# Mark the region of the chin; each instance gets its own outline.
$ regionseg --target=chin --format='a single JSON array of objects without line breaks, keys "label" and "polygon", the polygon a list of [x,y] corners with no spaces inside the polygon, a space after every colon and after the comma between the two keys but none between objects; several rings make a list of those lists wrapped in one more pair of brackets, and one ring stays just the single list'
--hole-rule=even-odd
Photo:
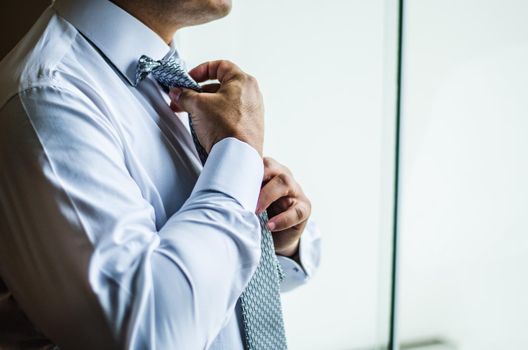
[{"label": "chin", "polygon": [[226,16],[230,13],[232,6],[232,1],[230,0],[209,0],[211,4],[211,8],[214,8],[216,13],[216,18],[214,19],[221,18]]},{"label": "chin", "polygon": [[177,18],[175,19],[185,26],[192,26],[206,23],[225,17],[230,13],[232,6],[232,0],[162,0],[164,1],[168,1],[172,4],[176,5],[174,8],[174,14]]}]

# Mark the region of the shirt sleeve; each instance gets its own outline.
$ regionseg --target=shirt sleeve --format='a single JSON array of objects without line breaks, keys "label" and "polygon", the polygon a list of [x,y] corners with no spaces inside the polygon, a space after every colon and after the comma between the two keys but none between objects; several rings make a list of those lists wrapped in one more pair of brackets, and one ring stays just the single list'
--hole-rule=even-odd
[{"label": "shirt sleeve", "polygon": [[310,280],[320,265],[321,255],[321,237],[319,229],[313,220],[310,218],[301,237],[299,248],[299,263],[290,258],[282,256],[277,256],[282,268],[285,273],[285,277],[281,284],[281,292],[287,292],[296,288],[304,284]]},{"label": "shirt sleeve", "polygon": [[263,172],[262,158],[249,145],[232,138],[223,140],[215,145],[191,195],[181,208],[160,228],[156,227],[154,209],[145,198],[127,168],[128,161],[119,137],[103,110],[95,101],[60,88],[46,86],[28,89],[15,96],[0,111],[0,216],[1,220],[0,253],[1,274],[20,306],[37,327],[61,348],[96,349],[123,347],[134,349],[206,349],[229,319],[238,298],[256,269],[260,256],[260,229],[255,210]]}]

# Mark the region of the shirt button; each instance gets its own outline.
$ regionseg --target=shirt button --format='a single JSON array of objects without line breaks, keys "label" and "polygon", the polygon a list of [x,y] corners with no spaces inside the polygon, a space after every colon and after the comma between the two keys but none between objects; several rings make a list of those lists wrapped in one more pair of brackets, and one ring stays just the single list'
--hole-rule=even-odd
[{"label": "shirt button", "polygon": [[299,272],[299,268],[295,267],[293,269],[294,272]]}]

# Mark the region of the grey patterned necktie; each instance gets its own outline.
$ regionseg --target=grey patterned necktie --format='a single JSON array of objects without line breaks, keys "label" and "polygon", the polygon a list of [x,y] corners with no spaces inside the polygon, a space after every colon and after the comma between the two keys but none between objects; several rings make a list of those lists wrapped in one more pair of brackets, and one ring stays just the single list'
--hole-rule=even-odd
[{"label": "grey patterned necktie", "polygon": [[[265,211],[259,217],[261,224],[262,237],[261,242],[261,258],[255,273],[240,298],[242,313],[245,343],[247,350],[283,350],[287,349],[280,297],[280,283],[284,276],[274,251],[272,235],[267,226],[268,217]],[[201,91],[201,86],[192,79],[177,59],[171,56],[167,59],[156,61],[146,56],[142,56],[138,62],[136,78],[136,84],[150,74],[165,88],[181,87]],[[192,125],[192,119],[189,115],[190,130],[201,161],[204,165],[208,154],[198,141]]]}]

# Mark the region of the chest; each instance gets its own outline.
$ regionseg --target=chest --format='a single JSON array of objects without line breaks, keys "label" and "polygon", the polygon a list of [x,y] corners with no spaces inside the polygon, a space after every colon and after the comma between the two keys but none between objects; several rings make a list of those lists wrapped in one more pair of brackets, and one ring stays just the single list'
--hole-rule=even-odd
[{"label": "chest", "polygon": [[137,184],[144,198],[151,203],[155,211],[157,227],[161,227],[170,216],[178,211],[190,194],[201,170],[201,166],[187,124],[187,115],[177,115],[170,109],[168,96],[160,89],[156,82],[150,79],[145,79],[137,89],[130,87],[122,88],[119,92],[119,103],[111,103],[109,107],[113,125],[122,141],[124,158],[128,171]]}]

